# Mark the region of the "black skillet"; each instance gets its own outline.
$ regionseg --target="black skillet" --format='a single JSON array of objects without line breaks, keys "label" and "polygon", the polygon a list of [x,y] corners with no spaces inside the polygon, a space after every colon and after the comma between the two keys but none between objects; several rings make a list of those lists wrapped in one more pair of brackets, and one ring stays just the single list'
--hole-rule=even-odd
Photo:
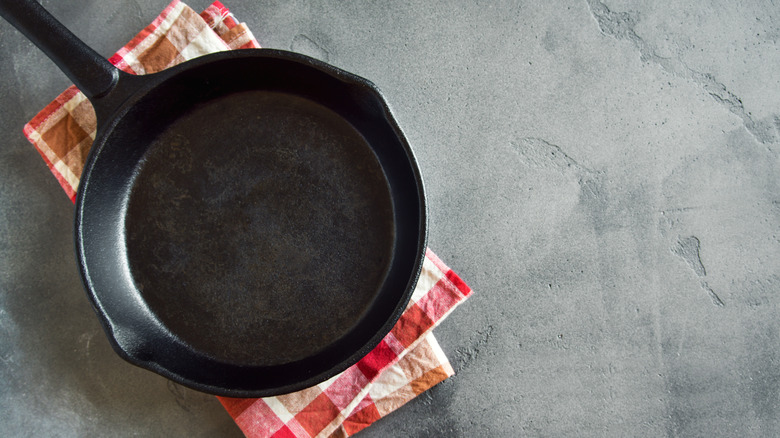
[{"label": "black skillet", "polygon": [[426,221],[423,184],[413,154],[378,90],[368,81],[302,55],[274,50],[241,50],[208,55],[153,75],[135,76],[121,72],[70,33],[35,1],[0,0],[0,13],[45,52],[91,100],[97,114],[98,132],[81,178],[76,203],[75,230],[77,256],[86,291],[115,351],[128,361],[198,390],[224,396],[259,397],[291,392],[322,382],[357,362],[388,333],[408,303],[422,265],[426,241]]}]

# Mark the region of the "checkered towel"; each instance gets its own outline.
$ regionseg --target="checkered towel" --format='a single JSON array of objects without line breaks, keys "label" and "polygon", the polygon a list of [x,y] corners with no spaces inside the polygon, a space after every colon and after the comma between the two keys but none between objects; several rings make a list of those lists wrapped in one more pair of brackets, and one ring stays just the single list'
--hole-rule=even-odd
[{"label": "checkered towel", "polygon": [[[266,437],[343,437],[356,433],[453,374],[453,369],[430,331],[472,293],[470,288],[431,251],[427,249],[421,275],[408,307],[390,333],[365,357],[344,372],[316,386],[291,394],[259,399],[240,399],[220,397],[220,401],[246,435],[253,438]],[[152,23],[109,59],[116,67],[133,74],[153,73],[184,61],[212,52],[242,48],[258,48],[259,44],[245,24],[237,22],[228,9],[217,0],[199,15],[179,0],[174,0]],[[72,85],[24,126],[24,133],[37,149],[69,197],[74,201],[81,173],[96,132],[95,115],[90,103],[79,90]]]}]

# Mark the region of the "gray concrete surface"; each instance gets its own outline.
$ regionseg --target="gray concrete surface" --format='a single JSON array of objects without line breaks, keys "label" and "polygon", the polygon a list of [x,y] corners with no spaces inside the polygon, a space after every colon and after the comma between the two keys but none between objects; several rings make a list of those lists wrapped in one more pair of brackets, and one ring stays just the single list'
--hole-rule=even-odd
[{"label": "gray concrete surface", "polygon": [[[301,51],[373,80],[385,92],[420,161],[429,196],[430,246],[477,291],[436,332],[458,374],[362,433],[363,437],[494,436],[780,436],[780,109],[780,6],[774,1],[520,1],[380,2],[230,0],[226,2],[266,46]],[[241,436],[215,398],[185,389],[124,363],[113,354],[84,296],[74,261],[71,236],[72,206],[21,131],[22,125],[69,83],[50,62],[5,23],[0,23],[0,262],[0,428],[3,436]],[[164,0],[44,2],[45,6],[102,54],[110,55],[165,6]],[[191,0],[194,9],[206,7],[208,0]]]}]

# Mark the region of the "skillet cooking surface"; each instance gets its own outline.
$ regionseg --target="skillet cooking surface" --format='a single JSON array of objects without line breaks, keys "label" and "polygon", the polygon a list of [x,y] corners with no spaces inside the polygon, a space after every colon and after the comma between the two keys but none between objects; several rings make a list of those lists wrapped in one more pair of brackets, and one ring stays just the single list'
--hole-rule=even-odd
[{"label": "skillet cooking surface", "polygon": [[364,137],[336,113],[307,99],[273,91],[242,91],[196,105],[159,134],[139,162],[125,217],[127,255],[130,272],[141,295],[157,318],[184,342],[207,356],[241,365],[276,365],[296,361],[320,352],[355,326],[378,293],[392,255],[394,229],[391,193],[379,162]]}]

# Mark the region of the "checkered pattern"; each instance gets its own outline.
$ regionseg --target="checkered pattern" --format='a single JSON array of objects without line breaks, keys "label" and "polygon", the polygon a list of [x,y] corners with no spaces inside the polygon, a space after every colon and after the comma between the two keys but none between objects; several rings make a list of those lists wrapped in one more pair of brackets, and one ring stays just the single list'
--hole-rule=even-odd
[{"label": "checkered pattern", "polygon": [[[248,437],[321,436],[344,437],[353,435],[404,404],[426,390],[453,375],[453,371],[432,333],[428,333],[420,342],[418,346],[411,350],[394,365],[379,375],[375,382],[369,384],[365,395],[348,414],[333,408],[316,411],[319,406],[335,407],[336,403],[328,401],[327,393],[316,387],[290,395],[257,401],[245,400],[230,401],[222,400]],[[267,411],[267,415],[257,415],[257,411]],[[304,411],[315,412],[315,415],[305,415]],[[290,409],[298,414],[292,415]]]},{"label": "checkered pattern", "polygon": [[420,394],[454,374],[453,370],[435,338],[432,333],[428,333],[421,341],[419,345],[409,351],[394,365],[382,372],[374,383],[370,385],[367,395],[356,405],[354,409],[347,417],[330,435],[336,437],[353,435],[389,413],[400,407]]},{"label": "checkered pattern", "polygon": [[[344,437],[353,435],[453,374],[453,369],[430,331],[471,294],[471,289],[431,251],[427,249],[421,275],[408,307],[390,333],[365,357],[344,372],[314,387],[282,396],[259,399],[218,398],[248,437]],[[236,22],[229,10],[219,2],[215,2],[199,15],[178,0],[174,0],[153,22],[113,56],[109,60],[120,69],[133,74],[153,73],[189,59],[216,51],[260,47],[246,25]],[[35,146],[70,198],[74,200],[80,177],[90,147],[95,137],[96,123],[91,104],[79,90],[72,86],[60,95],[25,126],[25,135]]]},{"label": "checkered pattern", "polygon": [[425,258],[421,275],[408,306],[396,325],[374,350],[346,371],[323,383],[295,393],[262,399],[241,399],[219,398],[245,434],[250,438],[271,437],[277,438],[296,437],[338,437],[352,435],[453,374],[453,370],[430,331],[459,304],[471,294],[471,289],[429,249]]}]

